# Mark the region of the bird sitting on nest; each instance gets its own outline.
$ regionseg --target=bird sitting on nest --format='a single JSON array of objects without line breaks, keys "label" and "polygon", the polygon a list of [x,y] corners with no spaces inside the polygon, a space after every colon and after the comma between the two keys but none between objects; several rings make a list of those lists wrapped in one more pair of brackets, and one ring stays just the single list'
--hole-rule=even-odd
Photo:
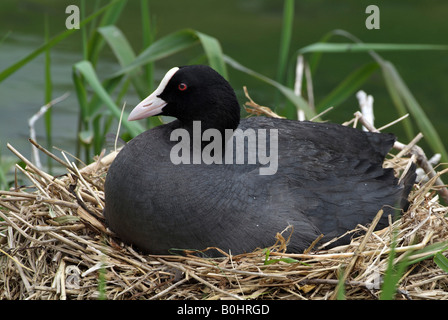
[{"label": "bird sitting on nest", "polygon": [[[135,120],[162,115],[176,117],[174,121],[151,129],[134,138],[124,146],[110,166],[105,183],[105,217],[109,228],[123,240],[150,254],[166,254],[175,249],[187,249],[202,250],[212,246],[236,254],[252,251],[258,247],[268,247],[274,243],[276,234],[291,225],[293,230],[287,248],[288,252],[303,252],[323,233],[322,243],[353,229],[359,224],[369,224],[381,208],[385,213],[378,224],[378,228],[387,226],[387,214],[393,214],[395,209],[406,210],[409,204],[407,198],[415,180],[414,164],[399,183],[392,169],[383,168],[384,158],[395,142],[394,134],[364,132],[337,124],[259,117],[240,119],[240,107],[233,89],[224,78],[208,66],[194,65],[171,68],[164,77],[155,91],[136,106],[127,120]],[[350,238],[343,237],[332,245],[346,244]],[[221,255],[217,250],[206,251],[209,256]]]}]

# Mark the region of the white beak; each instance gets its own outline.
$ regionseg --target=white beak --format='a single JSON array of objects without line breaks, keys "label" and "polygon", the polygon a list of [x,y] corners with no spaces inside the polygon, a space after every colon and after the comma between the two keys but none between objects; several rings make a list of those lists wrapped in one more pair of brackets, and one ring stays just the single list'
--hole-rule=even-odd
[{"label": "white beak", "polygon": [[168,71],[164,77],[155,91],[146,98],[139,103],[131,112],[128,118],[128,121],[138,120],[157,115],[161,113],[163,108],[168,103],[162,99],[158,97],[164,90],[167,84],[172,77],[179,69],[178,67],[174,67]]}]

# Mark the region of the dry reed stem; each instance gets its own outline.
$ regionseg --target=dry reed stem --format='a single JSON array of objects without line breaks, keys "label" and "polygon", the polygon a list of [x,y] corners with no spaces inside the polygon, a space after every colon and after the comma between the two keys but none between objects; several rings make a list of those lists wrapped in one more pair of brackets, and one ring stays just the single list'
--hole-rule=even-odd
[{"label": "dry reed stem", "polygon": [[[315,249],[305,253],[285,253],[283,249],[288,241],[280,235],[269,250],[270,264],[265,264],[266,254],[262,249],[236,256],[223,252],[223,258],[207,259],[188,254],[159,256],[143,255],[130,246],[124,245],[106,228],[102,214],[104,199],[103,185],[107,169],[117,153],[109,154],[80,170],[69,161],[63,161],[32,141],[42,152],[61,161],[67,169],[67,175],[56,178],[37,168],[12,147],[11,151],[28,165],[21,172],[32,184],[26,187],[0,192],[0,299],[95,299],[99,297],[99,273],[103,270],[105,277],[105,295],[107,299],[333,299],[340,279],[338,271],[345,267],[344,280],[347,299],[377,299],[382,277],[387,267],[390,246],[396,230],[396,262],[404,258],[405,253],[414,259],[441,251],[448,240],[447,208],[439,202],[437,180],[446,170],[436,173],[424,185],[416,185],[410,197],[411,205],[403,217],[382,230],[374,231],[375,220],[368,226],[359,226],[357,230],[366,232],[362,237],[352,239],[351,244],[330,249]],[[448,277],[430,258],[411,265],[401,280],[398,299],[448,299]],[[404,172],[410,160],[401,156],[387,159],[385,164],[399,172]],[[436,244],[432,252],[417,252]],[[287,262],[286,258],[294,258],[296,262]]]}]

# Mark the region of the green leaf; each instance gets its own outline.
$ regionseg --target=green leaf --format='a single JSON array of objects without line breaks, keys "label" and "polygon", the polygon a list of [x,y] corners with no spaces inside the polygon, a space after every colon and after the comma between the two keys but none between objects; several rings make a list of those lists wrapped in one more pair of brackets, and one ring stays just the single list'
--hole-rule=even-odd
[{"label": "green leaf", "polygon": [[210,66],[223,76],[224,78],[228,79],[226,67],[223,57],[223,53],[219,41],[215,38],[200,32],[195,31],[195,32],[201,43],[205,53],[208,59]]},{"label": "green leaf", "polygon": [[72,76],[73,81],[75,88],[75,90],[77,95],[80,112],[80,119],[85,122],[88,122],[89,116],[89,105],[87,101],[87,91],[83,82],[82,79],[81,75],[73,71]]},{"label": "green leaf", "polygon": [[439,252],[435,255],[434,260],[434,261],[444,272],[448,273],[448,258],[447,258],[440,252]]},{"label": "green leaf", "polygon": [[291,263],[298,263],[299,261],[295,259],[291,258],[280,258],[278,259],[273,259],[265,260],[264,265],[268,265],[280,262]]},{"label": "green leaf", "polygon": [[343,275],[345,271],[343,267],[341,266],[338,270],[338,284],[336,288],[337,292],[336,293],[336,299],[339,300],[346,300],[346,291],[344,277]]},{"label": "green leaf", "polygon": [[281,261],[287,263],[298,263],[300,262],[301,264],[309,266],[308,264],[304,263],[301,262],[295,259],[287,257],[283,258],[274,259],[270,259],[270,252],[269,248],[265,248],[264,251],[265,256],[264,265],[269,265],[275,263],[277,263]]},{"label": "green leaf", "polygon": [[127,39],[123,34],[120,29],[113,25],[98,28],[98,33],[102,35],[102,36],[106,41],[112,50],[115,55],[121,66],[125,66],[129,64],[135,60],[135,54],[132,48]]},{"label": "green leaf", "polygon": [[395,266],[394,262],[396,255],[396,236],[397,232],[394,230],[394,236],[391,246],[389,254],[387,266],[384,277],[383,283],[381,287],[380,300],[391,300],[395,297],[399,281],[405,270],[407,264],[406,257],[399,263]]},{"label": "green leaf", "polygon": [[[111,25],[113,26],[109,26],[98,28],[98,33],[101,34],[108,44],[115,55],[121,67],[126,67],[134,61],[136,57],[134,52],[126,37],[124,35],[118,27]],[[128,72],[127,74],[130,78],[138,94],[141,98],[148,95],[148,94],[144,79],[142,77],[139,69],[135,69]],[[121,77],[117,77],[115,78],[109,79],[105,86],[108,86],[110,81],[111,82]]]},{"label": "green leaf", "polygon": [[380,51],[404,51],[427,50],[448,50],[448,45],[419,44],[397,44],[375,43],[327,43],[319,42],[307,46],[298,50],[299,54],[303,54],[313,52],[345,53],[350,52],[357,52]]},{"label": "green leaf", "polygon": [[[53,86],[51,74],[51,57],[50,48],[45,51],[45,104],[49,103],[52,99],[53,90]],[[45,113],[44,118],[47,148],[49,149],[53,146],[52,139],[52,129],[53,109],[49,108]],[[49,21],[48,13],[45,16],[45,41],[48,41],[50,32]],[[53,162],[50,157],[47,162],[49,171],[51,175],[53,168]]]},{"label": "green leaf", "polygon": [[287,62],[289,54],[291,40],[293,27],[294,17],[294,8],[295,0],[285,0],[284,2],[281,35],[279,55],[279,60],[277,78],[278,83],[284,83],[287,66]]},{"label": "green leaf", "polygon": [[69,224],[76,223],[82,220],[81,219],[79,216],[65,215],[63,216],[58,216],[52,219],[55,223],[56,222],[60,224]]},{"label": "green leaf", "polygon": [[263,263],[267,264],[266,263],[269,259],[270,254],[270,250],[267,248],[266,248],[263,250],[265,254],[265,262]]}]

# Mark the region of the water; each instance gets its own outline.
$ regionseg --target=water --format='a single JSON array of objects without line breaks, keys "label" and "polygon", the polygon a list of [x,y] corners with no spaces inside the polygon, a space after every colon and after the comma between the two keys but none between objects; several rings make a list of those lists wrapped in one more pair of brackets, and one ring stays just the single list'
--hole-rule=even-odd
[{"label": "water", "polygon": [[[224,52],[244,65],[271,78],[276,78],[280,30],[282,21],[282,1],[274,0],[181,1],[177,0],[163,0],[149,3],[159,37],[184,28],[192,28],[214,36],[221,41]],[[331,2],[333,1],[297,1],[295,26],[291,52],[318,40],[330,30],[345,29],[366,42],[415,43],[446,43],[448,1],[426,1],[423,7],[420,1],[390,1],[379,5],[381,12],[381,30],[366,30],[364,23],[367,16],[364,11],[368,3],[360,1]],[[44,57],[40,56],[0,84],[0,149],[3,157],[10,155],[5,143],[11,143],[26,156],[30,156],[28,119],[44,104]],[[3,0],[0,4],[0,38],[12,31],[0,46],[0,70],[4,69],[43,43],[43,24],[45,11],[49,14],[52,36],[64,29],[66,4],[79,4],[79,1],[52,1],[48,0],[22,1]],[[381,55],[394,63],[442,136],[448,135],[446,123],[448,94],[447,86],[448,52],[407,52],[403,53],[385,53]],[[79,34],[64,41],[52,50],[52,75],[54,87],[53,99],[69,91],[70,97],[53,107],[53,144],[74,154],[77,127],[78,105],[71,77],[72,65],[82,59]],[[355,69],[370,60],[366,54],[334,54],[324,55],[314,80],[316,99],[321,99]],[[245,102],[241,87],[246,84],[253,99],[260,104],[275,107],[277,95],[272,88],[234,70],[230,70],[231,83],[236,90],[241,103]],[[366,84],[364,90],[375,97],[376,115],[378,126],[393,120],[396,116],[380,73]],[[141,50],[140,1],[130,0],[118,24],[130,41],[136,51]],[[163,73],[172,66],[190,63],[193,56],[201,51],[197,48],[156,63],[157,73]],[[331,121],[340,122],[351,118],[358,106],[355,96],[341,107],[327,116]],[[109,74],[118,68],[113,56],[106,51],[101,57],[99,76]],[[43,118],[37,122],[38,141],[44,144]],[[139,100],[133,95],[126,97],[128,108],[136,104]],[[390,130],[397,132],[400,138],[401,129],[397,127]]]},{"label": "water", "polygon": [[[44,104],[44,93],[45,89],[44,74],[44,56],[42,55],[15,73],[0,85],[1,108],[3,115],[0,121],[0,132],[1,154],[5,156],[10,155],[5,145],[9,143],[29,159],[31,155],[31,145],[28,141],[30,134],[29,121],[40,109]],[[82,59],[81,53],[56,50],[52,55],[52,63],[51,67],[53,84],[54,84],[53,99],[68,93],[68,97],[62,101],[52,106],[52,119],[53,145],[75,155],[76,142],[79,110],[77,98],[73,87],[71,66]],[[20,34],[13,37],[14,43],[6,42],[0,47],[0,69],[6,68],[6,61],[14,61],[13,58],[22,57],[41,44],[41,39]],[[46,140],[43,116],[35,124],[37,142],[45,146]],[[99,70],[109,70],[116,65],[110,60],[104,60],[99,65]],[[44,164],[46,159],[44,155],[42,160]]]},{"label": "water", "polygon": [[[1,107],[4,115],[1,120],[0,135],[2,142],[2,148],[7,141],[25,153],[29,154],[30,145],[27,140],[30,135],[28,124],[29,119],[36,113],[44,103],[43,93],[45,89],[44,79],[44,57],[42,55],[14,74],[0,85]],[[55,145],[67,145],[74,142],[72,137],[76,136],[77,102],[71,86],[71,78],[70,69],[66,67],[70,62],[79,60],[80,56],[76,54],[65,53],[64,55],[54,54],[52,74],[55,85],[55,97],[66,91],[71,93],[67,99],[53,107],[54,120],[53,125]],[[39,38],[20,35],[14,35],[14,43],[6,42],[0,47],[0,57],[2,69],[7,66],[7,61],[14,61],[17,57],[21,57],[40,44]],[[39,141],[45,140],[44,135],[43,117],[35,123]],[[4,148],[1,154],[5,154]]]}]

